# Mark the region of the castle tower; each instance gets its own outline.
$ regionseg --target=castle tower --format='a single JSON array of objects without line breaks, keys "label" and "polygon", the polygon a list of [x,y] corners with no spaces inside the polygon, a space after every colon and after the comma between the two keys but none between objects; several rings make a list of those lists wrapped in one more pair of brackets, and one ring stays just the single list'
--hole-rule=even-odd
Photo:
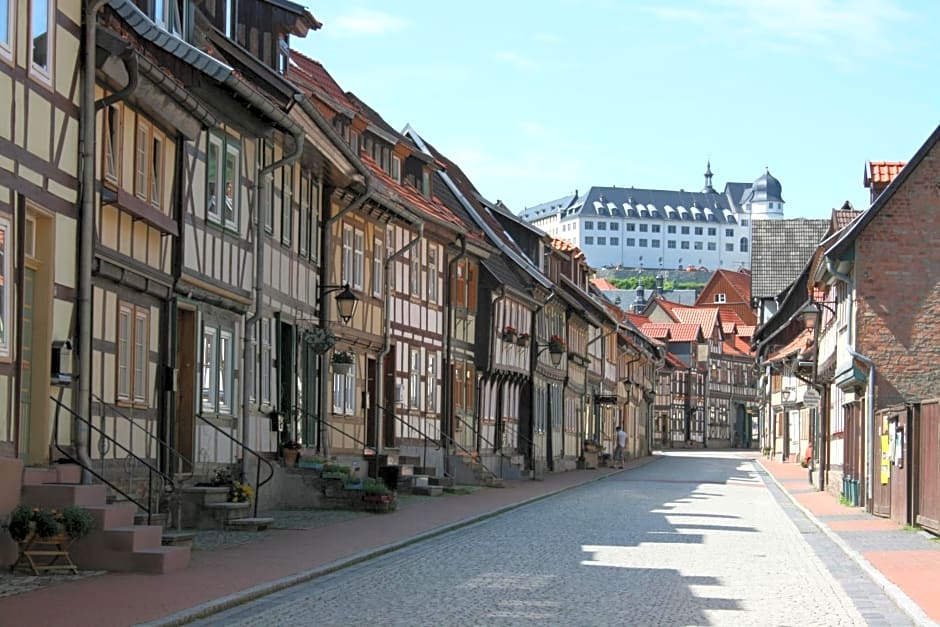
[{"label": "castle tower", "polygon": [[782,187],[779,181],[769,173],[769,169],[765,169],[765,173],[752,184],[749,202],[751,216],[752,220],[765,219],[782,219],[784,202],[782,198]]}]

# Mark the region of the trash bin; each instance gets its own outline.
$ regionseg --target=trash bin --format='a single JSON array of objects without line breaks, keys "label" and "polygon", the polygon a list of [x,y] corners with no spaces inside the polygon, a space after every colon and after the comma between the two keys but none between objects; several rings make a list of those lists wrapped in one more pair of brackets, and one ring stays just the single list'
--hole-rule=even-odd
[{"label": "trash bin", "polygon": [[384,466],[379,468],[378,473],[379,478],[383,481],[388,488],[393,491],[397,491],[400,469],[398,466]]}]

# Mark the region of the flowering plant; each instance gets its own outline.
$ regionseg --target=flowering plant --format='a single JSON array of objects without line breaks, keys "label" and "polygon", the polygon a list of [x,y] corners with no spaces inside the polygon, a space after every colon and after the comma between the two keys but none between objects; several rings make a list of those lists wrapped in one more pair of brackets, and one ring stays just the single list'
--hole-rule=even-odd
[{"label": "flowering plant", "polygon": [[236,481],[231,484],[229,491],[229,501],[234,503],[249,502],[254,494],[254,490],[250,485]]},{"label": "flowering plant", "polygon": [[503,333],[508,334],[516,334],[516,330],[513,326],[509,325],[506,325],[503,330]]},{"label": "flowering plant", "polygon": [[563,337],[559,335],[555,334],[549,337],[549,351],[556,353],[561,353],[565,352],[566,348],[566,343]]},{"label": "flowering plant", "polygon": [[3,525],[15,541],[25,541],[32,533],[41,538],[49,538],[63,532],[72,539],[82,538],[93,530],[95,522],[90,512],[84,508],[72,505],[59,510],[36,507],[31,508],[24,505],[18,505],[11,513],[7,522]]},{"label": "flowering plant", "polygon": [[352,352],[346,351],[335,351],[333,354],[331,359],[333,363],[339,363],[350,364],[354,363],[355,356]]},{"label": "flowering plant", "polygon": [[302,342],[311,348],[315,353],[320,354],[324,353],[333,347],[336,342],[336,336],[328,329],[316,327],[302,332],[301,338]]}]

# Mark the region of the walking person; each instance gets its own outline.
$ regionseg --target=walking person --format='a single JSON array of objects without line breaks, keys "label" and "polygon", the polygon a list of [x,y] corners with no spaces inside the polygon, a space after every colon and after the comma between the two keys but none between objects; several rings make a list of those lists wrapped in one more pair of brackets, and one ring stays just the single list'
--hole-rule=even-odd
[{"label": "walking person", "polygon": [[619,463],[618,468],[623,469],[624,467],[624,461],[625,449],[627,438],[627,433],[622,429],[621,425],[617,425],[615,434],[617,443],[614,452],[613,458],[615,463]]}]

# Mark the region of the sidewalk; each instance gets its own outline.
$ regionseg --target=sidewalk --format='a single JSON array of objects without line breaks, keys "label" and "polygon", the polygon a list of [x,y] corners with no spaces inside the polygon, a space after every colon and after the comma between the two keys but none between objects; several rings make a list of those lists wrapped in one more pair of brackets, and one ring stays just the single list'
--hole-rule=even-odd
[{"label": "sidewalk", "polygon": [[[390,514],[370,514],[345,519],[312,528],[278,530],[256,540],[212,550],[194,551],[189,569],[169,575],[108,573],[67,581],[0,599],[0,626],[13,625],[20,627],[65,624],[75,627],[103,627],[141,624],[176,625],[220,610],[395,549],[551,495],[622,471],[610,468],[545,475],[544,481],[507,481],[505,489],[483,488],[466,495],[447,495],[408,503]],[[639,466],[657,459],[650,457],[629,462],[627,469]]]},{"label": "sidewalk", "polygon": [[783,463],[757,456],[756,461],[766,470],[795,504],[873,580],[919,625],[932,625],[940,623],[940,598],[935,587],[940,578],[940,540],[926,532],[903,528],[889,519],[873,516],[861,508],[844,505],[833,494],[818,491],[809,483],[808,471],[797,463]]}]

